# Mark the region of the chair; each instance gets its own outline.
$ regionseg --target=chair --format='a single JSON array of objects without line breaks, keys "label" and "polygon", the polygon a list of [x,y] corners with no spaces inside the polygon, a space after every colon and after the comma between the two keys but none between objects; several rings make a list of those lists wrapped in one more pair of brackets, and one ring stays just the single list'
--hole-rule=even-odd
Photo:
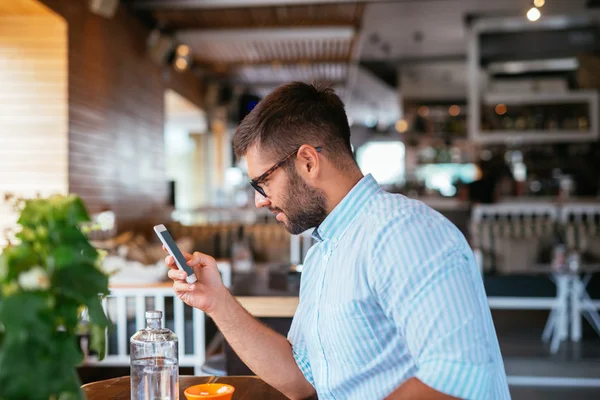
[{"label": "chair", "polygon": [[[475,256],[482,274],[487,270],[495,272],[500,269],[504,273],[533,271],[537,264],[537,254],[540,248],[540,242],[552,236],[555,231],[558,220],[558,207],[548,203],[501,203],[490,205],[476,205],[472,212],[471,229]],[[568,317],[570,290],[570,276],[563,274],[556,274],[551,277],[557,288],[556,297],[538,297],[488,296],[489,308],[502,309],[550,309],[550,314],[542,335],[543,342],[551,341],[551,352],[556,353],[562,341],[567,338],[569,322]],[[520,268],[514,268],[515,263]]]}]

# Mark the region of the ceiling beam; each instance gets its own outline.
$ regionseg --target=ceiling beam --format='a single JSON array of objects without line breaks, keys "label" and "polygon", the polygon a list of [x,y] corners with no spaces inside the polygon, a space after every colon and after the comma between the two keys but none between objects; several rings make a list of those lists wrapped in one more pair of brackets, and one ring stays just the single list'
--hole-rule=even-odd
[{"label": "ceiling beam", "polygon": [[263,7],[272,6],[284,6],[301,5],[318,4],[371,3],[415,2],[420,0],[167,0],[137,0],[133,2],[133,7],[137,9],[210,9],[233,8]]},{"label": "ceiling beam", "polygon": [[238,29],[192,30],[184,30],[177,32],[177,37],[183,41],[203,40],[210,41],[223,40],[228,41],[232,40],[235,41],[240,40],[245,41],[262,39],[269,41],[297,40],[324,39],[330,39],[351,40],[355,33],[355,28],[351,26],[336,26],[334,27],[300,28],[278,28],[256,29]]},{"label": "ceiling beam", "polygon": [[316,28],[275,28],[253,29],[198,29],[182,30],[177,33],[178,36],[186,36],[209,40],[227,40],[231,39],[235,40],[240,39],[248,40],[263,39],[269,39],[278,41],[292,39],[345,39],[350,40],[354,36],[355,30],[353,26],[323,26]]},{"label": "ceiling beam", "polygon": [[213,69],[220,72],[245,67],[262,68],[271,68],[275,69],[292,67],[307,68],[322,65],[330,65],[334,64],[343,65],[351,65],[350,59],[345,57],[331,58],[316,58],[304,59],[300,58],[294,59],[287,59],[281,60],[277,59],[267,60],[262,60],[254,62],[237,62],[223,63],[208,61],[200,57],[196,57],[194,60],[194,65],[206,69]]},{"label": "ceiling beam", "polygon": [[[238,77],[232,77],[230,81],[235,84],[241,84],[257,89],[268,90],[272,90],[283,84],[290,82],[289,78],[280,79],[267,82],[263,82],[247,81]],[[346,84],[346,81],[344,80],[331,81],[327,80],[327,84],[333,86],[342,86]]]}]

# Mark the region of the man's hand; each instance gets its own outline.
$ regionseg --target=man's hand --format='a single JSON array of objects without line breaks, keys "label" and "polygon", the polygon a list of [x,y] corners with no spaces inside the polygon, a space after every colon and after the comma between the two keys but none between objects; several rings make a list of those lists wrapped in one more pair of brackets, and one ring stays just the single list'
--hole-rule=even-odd
[{"label": "man's hand", "polygon": [[168,275],[174,282],[173,287],[175,292],[186,304],[202,310],[212,317],[217,326],[236,353],[251,370],[265,381],[292,399],[306,399],[315,394],[315,390],[302,374],[295,361],[290,344],[286,338],[270,329],[256,320],[236,301],[223,284],[214,258],[195,251],[192,255],[183,253],[188,265],[193,268],[198,281],[189,285],[185,279],[187,275],[184,271],[179,270],[172,256],[166,257],[165,261],[170,269]]},{"label": "man's hand", "polygon": [[215,309],[220,300],[222,300],[227,293],[227,289],[223,285],[216,261],[212,257],[196,251],[192,254],[182,252],[187,261],[187,265],[193,269],[197,279],[196,283],[190,284],[186,281],[187,273],[178,268],[173,257],[169,255],[165,258],[165,262],[170,269],[167,275],[174,281],[173,288],[177,296],[188,305],[199,309],[210,315]]}]

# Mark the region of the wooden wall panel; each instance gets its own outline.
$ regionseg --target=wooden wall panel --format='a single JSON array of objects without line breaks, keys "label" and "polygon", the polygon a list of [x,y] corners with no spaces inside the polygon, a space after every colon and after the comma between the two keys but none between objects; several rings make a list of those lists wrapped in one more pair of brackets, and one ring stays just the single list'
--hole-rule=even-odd
[{"label": "wooden wall panel", "polygon": [[12,193],[19,196],[32,197],[38,193],[44,195],[68,192],[68,137],[67,76],[68,72],[67,55],[67,28],[63,20],[35,2],[19,0],[13,3],[0,5],[0,248],[3,244],[3,233],[6,228],[14,226],[17,216],[4,200],[5,193]]},{"label": "wooden wall panel", "polygon": [[0,15],[48,15],[50,12],[50,10],[36,0],[11,0],[7,1],[0,1]]},{"label": "wooden wall panel", "polygon": [[164,121],[164,91],[170,87],[198,106],[202,107],[202,89],[199,81],[191,72],[177,73],[168,66],[160,67],[153,63],[146,54],[145,44],[149,31],[122,6],[113,18],[107,19],[89,12],[85,0],[42,0],[44,4],[64,18],[68,22],[69,55],[69,190],[82,196],[91,212],[97,212],[107,209],[115,210],[120,230],[134,228],[148,230],[149,225],[166,219],[168,187],[165,174]]}]

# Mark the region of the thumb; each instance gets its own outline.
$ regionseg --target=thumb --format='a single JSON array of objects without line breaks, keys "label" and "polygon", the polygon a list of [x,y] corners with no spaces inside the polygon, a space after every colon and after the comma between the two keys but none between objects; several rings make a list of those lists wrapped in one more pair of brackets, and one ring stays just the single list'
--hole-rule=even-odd
[{"label": "thumb", "polygon": [[213,257],[207,255],[199,252],[194,252],[192,255],[191,259],[187,262],[187,265],[193,267],[208,267],[216,264],[216,262]]}]

